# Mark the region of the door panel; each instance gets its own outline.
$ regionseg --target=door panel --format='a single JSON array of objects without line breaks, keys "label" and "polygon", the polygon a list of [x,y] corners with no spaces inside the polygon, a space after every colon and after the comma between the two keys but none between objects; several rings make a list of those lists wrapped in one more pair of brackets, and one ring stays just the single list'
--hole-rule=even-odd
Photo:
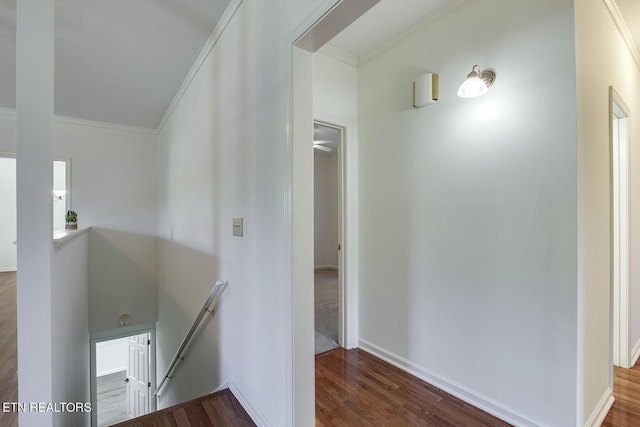
[{"label": "door panel", "polygon": [[149,413],[150,392],[149,385],[149,334],[146,333],[129,337],[128,345],[129,345],[128,369],[127,374],[128,414],[131,419]]}]

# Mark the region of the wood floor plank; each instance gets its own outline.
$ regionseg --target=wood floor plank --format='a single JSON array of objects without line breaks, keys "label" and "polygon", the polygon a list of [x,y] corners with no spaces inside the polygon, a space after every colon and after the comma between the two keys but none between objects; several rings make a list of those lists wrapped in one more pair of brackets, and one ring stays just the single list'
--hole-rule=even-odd
[{"label": "wood floor plank", "polygon": [[255,427],[255,424],[247,413],[242,407],[230,390],[226,389],[219,392],[196,399],[137,418],[113,425],[113,427],[207,427],[211,426],[230,427]]},{"label": "wood floor plank", "polygon": [[316,356],[316,426],[389,426],[393,427],[422,426],[455,427],[504,427],[508,424],[389,364],[359,349],[349,350],[339,348]]},{"label": "wood floor plank", "polygon": [[615,427],[640,426],[640,363],[638,363],[632,369],[625,369],[617,367],[614,368],[614,393],[615,401],[604,422],[601,427]]}]

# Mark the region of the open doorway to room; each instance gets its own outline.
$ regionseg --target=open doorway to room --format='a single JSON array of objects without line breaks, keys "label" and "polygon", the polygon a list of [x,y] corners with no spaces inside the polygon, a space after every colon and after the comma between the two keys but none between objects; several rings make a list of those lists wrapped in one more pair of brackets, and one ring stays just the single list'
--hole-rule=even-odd
[{"label": "open doorway to room", "polygon": [[625,368],[631,367],[631,358],[629,344],[629,196],[628,121],[629,109],[613,87],[610,87],[610,137],[611,167],[611,282],[612,308],[612,355],[613,365]]},{"label": "open doorway to room", "polygon": [[153,330],[132,335],[92,342],[93,357],[92,370],[92,400],[94,407],[92,425],[100,427],[108,426],[116,423],[147,414],[155,409],[154,401],[152,395],[155,385],[155,358],[154,335]]},{"label": "open doorway to room", "polygon": [[[0,344],[0,367],[0,396],[7,402],[18,402],[17,353],[17,321],[16,278],[17,256],[16,258],[17,229],[16,220],[17,216],[16,207],[16,163],[15,156],[10,154],[0,154],[0,295]],[[16,425],[18,416],[16,412],[5,412],[0,414],[0,425]]]},{"label": "open doorway to room", "polygon": [[16,178],[16,160],[14,155],[10,154],[0,154],[0,198],[1,202],[0,215],[0,272],[11,272],[15,273],[17,266],[17,233]]},{"label": "open doorway to room", "polygon": [[341,127],[315,121],[314,126],[314,302],[315,337],[315,353],[319,354],[343,345],[344,301],[342,265],[342,228],[343,220],[342,186],[341,160],[343,131]]}]

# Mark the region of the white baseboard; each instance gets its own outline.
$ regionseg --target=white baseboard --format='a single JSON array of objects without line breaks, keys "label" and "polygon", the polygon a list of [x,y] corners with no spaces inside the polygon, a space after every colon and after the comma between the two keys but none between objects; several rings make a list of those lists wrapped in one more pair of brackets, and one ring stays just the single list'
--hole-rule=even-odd
[{"label": "white baseboard", "polygon": [[640,358],[640,339],[635,345],[633,348],[631,355],[631,363],[630,367],[634,367]]},{"label": "white baseboard", "polygon": [[442,376],[429,371],[406,359],[365,340],[360,339],[359,342],[361,349],[407,372],[412,375],[421,379],[438,388],[512,425],[522,427],[537,427],[545,424],[539,421],[536,421],[520,414],[504,405],[465,386],[457,383]]},{"label": "white baseboard", "polygon": [[0,268],[0,272],[15,272],[18,270],[15,268],[10,267],[8,268]]},{"label": "white baseboard", "polygon": [[272,427],[271,423],[269,423],[266,417],[256,408],[251,404],[236,384],[230,381],[228,384],[228,387],[239,402],[254,422],[258,427]]},{"label": "white baseboard", "polygon": [[325,270],[323,269],[332,270],[338,270],[338,268],[337,266],[329,265],[321,265],[319,266],[315,266],[314,269],[317,270]]},{"label": "white baseboard", "polygon": [[600,401],[589,418],[585,423],[585,427],[600,427],[606,417],[614,402],[613,390],[611,388],[607,388]]},{"label": "white baseboard", "polygon": [[225,381],[212,392],[212,394],[230,388],[229,386],[229,382],[227,381]]}]

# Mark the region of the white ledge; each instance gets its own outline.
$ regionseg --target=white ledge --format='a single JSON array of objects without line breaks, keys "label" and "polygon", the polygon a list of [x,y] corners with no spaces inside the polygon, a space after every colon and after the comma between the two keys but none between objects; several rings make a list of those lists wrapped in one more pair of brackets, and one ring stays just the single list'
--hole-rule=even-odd
[{"label": "white ledge", "polygon": [[89,226],[84,228],[82,228],[75,230],[61,230],[54,232],[53,237],[53,244],[56,249],[62,246],[70,241],[75,239],[89,230]]}]

